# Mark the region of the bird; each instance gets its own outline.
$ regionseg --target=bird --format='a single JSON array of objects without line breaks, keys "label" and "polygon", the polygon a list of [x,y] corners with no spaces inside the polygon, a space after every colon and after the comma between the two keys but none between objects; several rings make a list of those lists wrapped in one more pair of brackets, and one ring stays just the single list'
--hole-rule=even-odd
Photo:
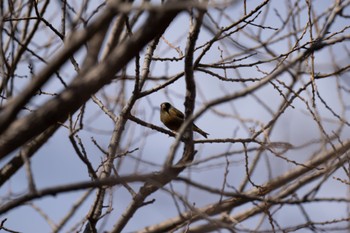
[{"label": "bird", "polygon": [[[160,119],[165,126],[171,130],[177,132],[180,128],[182,124],[184,121],[184,114],[179,110],[174,107],[169,103],[165,102],[160,105]],[[205,132],[199,128],[194,124],[191,126],[193,127],[193,131],[195,131],[202,135],[202,136],[206,138],[209,134]]]}]

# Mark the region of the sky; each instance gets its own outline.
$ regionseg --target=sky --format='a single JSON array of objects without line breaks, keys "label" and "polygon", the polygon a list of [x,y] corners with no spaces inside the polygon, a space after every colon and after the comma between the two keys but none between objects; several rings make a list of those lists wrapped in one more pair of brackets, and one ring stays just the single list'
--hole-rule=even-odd
[{"label": "sky", "polygon": [[[35,181],[38,189],[88,180],[87,169],[75,154],[68,140],[69,131],[63,128],[58,130],[45,146],[39,150],[31,162]],[[216,106],[213,111],[207,111],[196,120],[196,125],[210,134],[209,138],[242,138],[249,137],[251,131],[259,130],[259,123],[267,123],[272,117],[252,96],[246,96],[227,104]],[[124,147],[129,140],[133,142],[130,149],[141,148],[124,159],[118,171],[121,176],[136,173],[141,174],[160,170],[174,138],[129,122],[123,141]],[[305,103],[297,99],[293,104],[294,108],[288,108],[278,121],[269,140],[288,142],[296,147],[319,137],[320,131],[310,115],[305,112]],[[106,115],[100,113],[99,109],[91,100],[87,104],[86,121],[90,125],[79,133],[91,161],[96,167],[104,157],[91,140],[91,136],[106,150],[114,124]],[[183,78],[164,89],[140,100],[136,104],[132,112],[142,119],[158,126],[163,126],[159,118],[159,105],[167,100],[179,109],[184,110],[185,83]],[[178,215],[174,202],[165,191],[158,191],[150,196],[147,200],[155,198],[155,203],[141,208],[126,227],[124,232],[130,232]],[[11,229],[26,232],[50,232],[50,227],[42,216],[28,204],[0,216],[8,219],[5,225]],[[243,89],[242,84],[222,82],[201,72],[196,72],[197,96],[195,110],[214,99]],[[33,203],[49,214],[52,221],[58,223],[76,201],[80,199],[84,192],[76,192],[44,198]],[[217,188],[221,188],[225,172],[222,168],[225,160],[216,160],[211,163],[205,163],[186,170],[181,174],[185,177],[189,177],[195,181],[207,183]],[[305,204],[305,210],[317,221],[346,217],[347,210],[343,204]],[[264,153],[264,159],[271,162],[273,175],[267,172],[265,163],[261,163],[252,177],[255,183],[262,184],[271,176],[276,177],[295,166],[268,153]],[[163,36],[185,52],[189,18],[187,14],[181,14]],[[106,224],[106,229],[111,229],[114,222],[126,208],[131,199],[130,195],[123,187],[117,186],[113,188],[113,210]],[[246,35],[232,35],[233,43],[228,40],[213,47],[212,51],[205,56],[203,61],[209,63],[220,60],[220,49],[238,51],[236,43],[243,46],[254,46]],[[26,175],[23,168],[0,189],[0,198],[6,197],[11,192],[15,198],[28,190]],[[178,182],[173,182],[173,189],[181,194],[188,192],[189,202],[198,207],[217,201],[217,197],[194,188],[186,191],[184,185]],[[237,188],[245,176],[245,162],[242,155],[229,156],[229,174],[227,178],[230,185]],[[317,87],[322,96],[333,109],[341,112],[341,106],[335,93],[337,83],[332,79],[317,80]],[[196,145],[198,152],[194,161],[205,159],[218,153],[240,150],[242,145],[214,144]],[[281,225],[291,225],[297,222],[303,223],[305,220],[297,206],[288,206],[273,216]],[[156,62],[151,71],[152,76],[171,76],[183,70],[183,61],[176,62]],[[280,94],[270,86],[254,92],[272,109],[277,109],[280,101]],[[281,23],[272,12],[277,9],[281,12],[286,12],[286,1],[271,1],[270,12],[266,17],[265,25],[275,29],[281,27]],[[344,196],[347,192],[347,187],[331,178],[329,184],[320,190],[319,195],[326,197]],[[260,78],[264,75],[253,66],[244,69],[227,71],[228,78]],[[62,232],[68,232],[71,226],[86,215],[94,198],[94,191],[88,198]],[[316,71],[325,72],[332,68],[328,51],[316,52]],[[316,149],[311,146],[286,152],[285,156],[299,162],[307,161],[309,154]],[[164,57],[179,56],[175,50],[170,50],[163,39],[155,56]],[[340,65],[347,64],[348,54],[341,46],[335,46],[336,63]],[[55,16],[59,10],[57,1],[53,1],[49,7],[48,14],[53,25],[58,28],[60,23]],[[242,4],[238,3],[227,10],[231,15],[226,16],[237,20],[243,13]],[[71,63],[60,68],[64,78],[68,82],[76,75]],[[114,99],[119,95],[116,82],[104,88],[104,93],[108,94],[109,98]],[[64,87],[56,80],[51,82],[44,88],[51,92],[58,92]],[[212,36],[208,30],[202,29],[198,42],[198,46],[204,43]],[[279,41],[273,47],[275,52],[287,51],[288,46],[287,41]],[[321,1],[314,5],[317,14],[329,7],[329,1]],[[320,116],[332,118],[332,114],[318,102]],[[38,35],[38,44],[43,45],[52,38],[44,33]],[[330,30],[335,31],[347,24],[346,20],[338,20]],[[330,134],[339,125],[332,123],[325,123],[325,127]],[[248,130],[241,125],[239,117],[251,120]],[[239,227],[246,227],[259,220],[253,218],[240,224]],[[33,99],[33,108],[51,97]],[[227,18],[214,14],[218,23],[227,24]],[[248,1],[248,12],[262,1]],[[17,82],[18,92],[29,80],[23,79]],[[348,138],[350,132],[348,127],[341,133],[342,140]],[[313,187],[314,182],[300,190],[300,194],[306,193]],[[162,82],[147,82],[145,89],[150,89]],[[74,55],[80,63],[84,57],[83,50]],[[126,83],[127,97],[131,94],[133,83]],[[18,72],[28,74],[28,67],[23,63]],[[236,209],[234,213],[247,209],[251,203]],[[34,68],[38,73],[44,64],[37,63]],[[152,164],[139,164],[135,158],[142,159]],[[291,78],[284,73],[280,79],[287,82]],[[263,34],[264,38],[274,33],[272,29]],[[298,19],[301,25],[308,21],[306,17]],[[345,87],[350,88],[350,82],[340,80]],[[126,72],[133,74],[135,68],[131,65]],[[215,112],[226,113],[229,117],[222,117]],[[88,6],[93,10],[97,1]],[[136,191],[140,184],[132,184]],[[195,139],[201,139],[200,134],[195,134]],[[63,43],[57,41],[58,50]],[[268,71],[274,67],[263,66]],[[341,172],[337,172],[334,176],[342,176]],[[136,137],[145,132],[149,135]],[[234,191],[226,186],[225,191]],[[97,93],[98,97],[103,98],[102,93]],[[250,154],[249,159],[253,158],[254,154]],[[51,57],[56,56],[53,50]],[[179,150],[178,159],[182,150]],[[113,113],[118,114],[118,109]],[[264,223],[268,229],[268,223]]]}]

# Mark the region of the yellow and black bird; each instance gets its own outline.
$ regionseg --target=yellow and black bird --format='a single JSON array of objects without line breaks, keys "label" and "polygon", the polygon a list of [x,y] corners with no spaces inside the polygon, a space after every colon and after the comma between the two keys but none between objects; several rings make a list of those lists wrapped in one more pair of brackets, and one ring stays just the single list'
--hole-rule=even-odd
[{"label": "yellow and black bird", "polygon": [[[177,132],[180,128],[182,124],[184,121],[184,114],[180,111],[167,102],[165,102],[160,105],[160,119],[166,127],[173,131]],[[208,133],[205,132],[199,128],[194,124],[193,125],[193,131],[195,131],[202,135],[203,137],[207,138]]]}]

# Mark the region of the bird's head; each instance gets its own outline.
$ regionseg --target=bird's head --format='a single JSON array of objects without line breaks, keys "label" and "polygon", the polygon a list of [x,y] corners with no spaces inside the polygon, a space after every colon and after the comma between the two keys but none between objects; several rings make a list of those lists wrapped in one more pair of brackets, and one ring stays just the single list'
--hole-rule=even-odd
[{"label": "bird's head", "polygon": [[171,104],[167,102],[165,102],[161,104],[161,111],[169,112],[170,107],[171,109]]}]

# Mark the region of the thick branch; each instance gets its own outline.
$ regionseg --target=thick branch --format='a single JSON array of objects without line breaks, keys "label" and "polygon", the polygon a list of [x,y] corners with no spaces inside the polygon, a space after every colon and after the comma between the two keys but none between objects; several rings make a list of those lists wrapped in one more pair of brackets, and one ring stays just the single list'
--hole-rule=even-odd
[{"label": "thick branch", "polygon": [[67,118],[69,114],[73,114],[77,109],[89,99],[91,95],[95,93],[102,87],[108,83],[114,78],[114,74],[121,70],[131,59],[135,57],[145,45],[160,33],[163,33],[170,23],[176,16],[179,11],[162,11],[151,14],[143,26],[126,41],[116,48],[105,61],[90,69],[88,73],[82,76],[78,75],[74,80],[64,91],[54,98],[47,102],[36,111],[26,116],[15,121],[3,134],[0,139],[0,158],[2,158],[29,140],[43,131],[49,126],[58,122],[64,122]]}]

